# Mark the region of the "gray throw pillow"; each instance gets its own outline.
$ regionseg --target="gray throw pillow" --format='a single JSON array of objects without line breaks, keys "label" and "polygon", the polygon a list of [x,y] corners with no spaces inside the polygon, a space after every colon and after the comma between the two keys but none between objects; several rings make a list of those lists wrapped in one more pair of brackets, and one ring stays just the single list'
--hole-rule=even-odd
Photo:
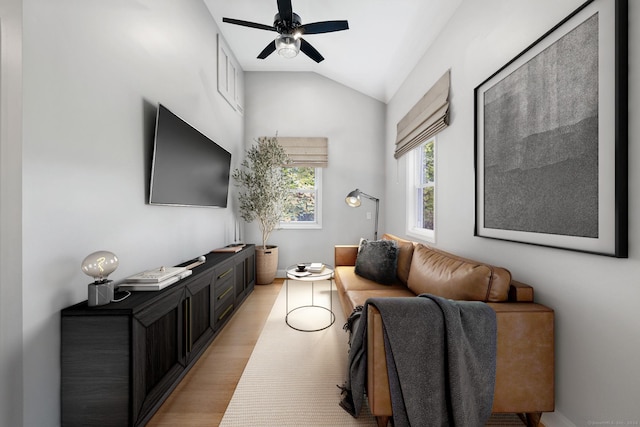
[{"label": "gray throw pillow", "polygon": [[372,241],[362,240],[360,246],[356,260],[355,267],[355,273],[363,277],[385,285],[391,285],[396,282],[398,249],[397,242],[393,240],[384,240]]}]

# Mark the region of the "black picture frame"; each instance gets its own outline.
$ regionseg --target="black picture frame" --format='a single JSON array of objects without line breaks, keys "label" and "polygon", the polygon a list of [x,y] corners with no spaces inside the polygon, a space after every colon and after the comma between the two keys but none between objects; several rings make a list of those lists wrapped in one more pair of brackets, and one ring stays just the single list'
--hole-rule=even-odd
[{"label": "black picture frame", "polygon": [[504,240],[623,258],[628,257],[628,5],[627,0],[589,0],[555,26],[474,89],[475,113],[475,236]]}]

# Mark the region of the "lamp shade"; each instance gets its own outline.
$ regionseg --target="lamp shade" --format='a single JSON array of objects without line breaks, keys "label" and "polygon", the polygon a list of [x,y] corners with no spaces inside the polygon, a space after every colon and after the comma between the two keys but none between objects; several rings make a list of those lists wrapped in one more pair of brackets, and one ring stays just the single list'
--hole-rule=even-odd
[{"label": "lamp shade", "polygon": [[359,207],[361,204],[360,195],[360,191],[357,189],[352,191],[346,196],[345,200],[348,205],[352,207]]},{"label": "lamp shade", "polygon": [[119,261],[116,255],[108,251],[97,251],[89,255],[82,261],[81,268],[83,272],[89,276],[94,278],[96,282],[102,282],[106,281],[109,274],[116,270],[119,264]]}]

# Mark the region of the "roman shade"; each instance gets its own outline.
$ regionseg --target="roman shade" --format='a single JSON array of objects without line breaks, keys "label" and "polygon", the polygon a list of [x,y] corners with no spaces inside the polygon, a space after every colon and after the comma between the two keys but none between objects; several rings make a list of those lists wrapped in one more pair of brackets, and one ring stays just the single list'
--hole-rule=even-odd
[{"label": "roman shade", "polygon": [[436,134],[448,126],[449,116],[449,100],[450,78],[450,70],[447,71],[427,92],[397,124],[397,133],[396,148],[394,156],[397,159],[417,147],[422,143]]},{"label": "roman shade", "polygon": [[286,166],[293,167],[321,167],[323,168],[328,166],[328,138],[324,137],[277,137],[278,142],[285,150],[289,157],[291,162]]}]

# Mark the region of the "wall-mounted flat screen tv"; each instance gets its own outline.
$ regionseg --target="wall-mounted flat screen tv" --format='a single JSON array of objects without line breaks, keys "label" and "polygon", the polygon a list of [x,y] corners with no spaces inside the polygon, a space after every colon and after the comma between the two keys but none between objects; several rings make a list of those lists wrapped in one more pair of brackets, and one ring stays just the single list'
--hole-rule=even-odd
[{"label": "wall-mounted flat screen tv", "polygon": [[149,203],[156,205],[227,207],[231,158],[231,154],[165,107],[160,104],[157,112],[149,198]]}]

